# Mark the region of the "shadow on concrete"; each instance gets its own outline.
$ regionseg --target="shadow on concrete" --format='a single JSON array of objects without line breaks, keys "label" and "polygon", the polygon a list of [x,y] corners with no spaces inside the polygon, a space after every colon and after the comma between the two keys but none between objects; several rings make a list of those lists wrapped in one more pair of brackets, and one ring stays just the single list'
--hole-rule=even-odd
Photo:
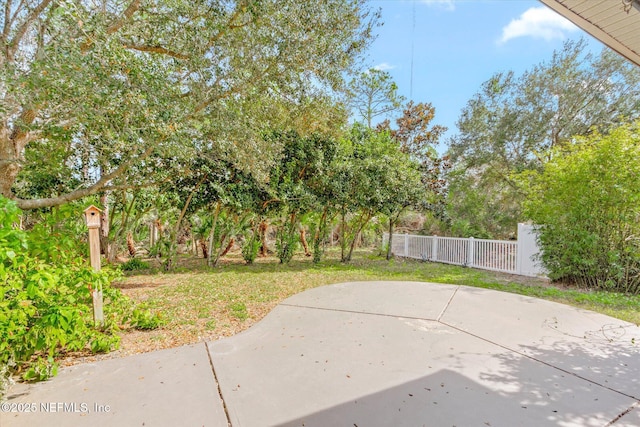
[{"label": "shadow on concrete", "polygon": [[[359,427],[376,426],[496,426],[497,410],[521,418],[527,418],[527,407],[513,400],[479,384],[452,370],[442,370],[431,375],[343,403],[327,409],[282,424],[277,427],[355,426]],[[553,409],[548,408],[548,417],[553,417]],[[505,420],[502,425],[508,426],[514,425]],[[536,421],[531,426],[540,424]]]},{"label": "shadow on concrete", "polygon": [[[563,342],[557,343],[550,349],[522,347],[523,353],[500,350],[493,353],[463,352],[451,355],[449,366],[436,372],[402,384],[359,397],[278,425],[280,427],[347,426],[351,427],[400,426],[458,427],[469,426],[539,427],[543,426],[574,427],[637,427],[634,416],[640,404],[640,348],[632,345],[616,345],[616,341],[631,342],[622,330],[616,328],[616,339],[607,347],[590,348],[589,343]],[[482,360],[481,366],[469,366]]]},{"label": "shadow on concrete", "polygon": [[[622,404],[621,399],[612,399],[615,407],[596,408],[606,406],[612,396],[597,398],[589,384],[584,383],[563,389],[553,386],[554,376],[542,383],[523,381],[508,377],[501,380],[502,392],[486,387],[452,370],[441,370],[431,375],[388,389],[355,399],[279,425],[278,427],[303,427],[346,426],[354,427],[389,426],[466,427],[470,426],[491,427],[595,426],[603,427],[628,408],[628,404]],[[604,405],[595,405],[585,397],[592,395],[597,404],[600,399]],[[504,385],[515,390],[506,392]],[[576,398],[584,399],[583,403],[575,402]],[[583,414],[580,407],[586,409]]]},{"label": "shadow on concrete", "polygon": [[[583,379],[593,389],[598,387],[612,391],[626,397],[640,401],[640,347],[630,347],[612,344],[607,347],[599,346],[597,351],[589,347],[588,343],[563,342],[555,344],[552,350],[544,349],[528,346],[521,346],[521,350],[531,359],[552,367],[557,371],[561,378],[572,377]],[[483,379],[498,384],[508,384],[516,381],[519,387],[531,388],[542,381],[546,389],[558,388],[557,376],[549,377],[533,377],[525,375],[519,362],[521,356],[516,353],[502,353],[494,356],[503,368],[502,372],[493,375],[483,374]]]}]

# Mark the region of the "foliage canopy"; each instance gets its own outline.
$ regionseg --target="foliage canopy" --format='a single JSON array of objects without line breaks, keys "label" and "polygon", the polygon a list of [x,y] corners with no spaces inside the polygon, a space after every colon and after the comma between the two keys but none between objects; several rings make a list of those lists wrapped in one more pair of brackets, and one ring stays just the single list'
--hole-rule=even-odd
[{"label": "foliage canopy", "polygon": [[605,48],[599,56],[586,52],[586,42],[582,40],[577,42],[569,41],[549,61],[541,63],[519,76],[512,72],[497,73],[484,83],[476,95],[467,103],[458,121],[459,132],[450,142],[449,153],[454,164],[451,180],[449,212],[458,229],[471,231],[486,236],[506,236],[515,231],[517,221],[521,219],[523,196],[513,177],[524,171],[540,170],[545,162],[575,142],[575,136],[588,135],[596,131],[605,133],[622,123],[640,118],[640,70],[611,50]]},{"label": "foliage canopy", "polygon": [[542,250],[542,260],[552,279],[570,281],[586,287],[634,293],[640,293],[640,166],[637,161],[640,157],[640,136],[637,126],[620,126],[607,135],[595,133],[588,137],[578,138],[575,145],[556,150],[542,172],[526,175],[530,179],[529,198],[525,205],[525,214],[539,225],[539,238]]},{"label": "foliage canopy", "polygon": [[[22,209],[59,205],[110,188],[147,184],[163,170],[179,169],[181,160],[193,157],[201,150],[211,150],[258,175],[269,168],[271,148],[260,135],[265,128],[291,124],[307,131],[325,128],[341,114],[330,100],[330,94],[341,87],[344,74],[367,45],[377,18],[362,0],[330,0],[319,2],[300,0],[178,0],[167,2],[153,0],[55,1],[6,1],[0,22],[0,195],[15,199]],[[319,112],[311,122],[303,119],[310,111]]]}]

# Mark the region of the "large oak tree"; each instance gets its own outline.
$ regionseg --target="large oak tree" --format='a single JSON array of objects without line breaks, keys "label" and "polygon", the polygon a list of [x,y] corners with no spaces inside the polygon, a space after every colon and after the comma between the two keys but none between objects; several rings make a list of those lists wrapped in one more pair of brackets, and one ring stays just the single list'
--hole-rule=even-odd
[{"label": "large oak tree", "polygon": [[0,195],[15,199],[22,209],[54,206],[108,189],[146,184],[182,158],[192,158],[201,150],[215,150],[242,168],[258,172],[268,164],[270,149],[259,133],[274,124],[314,126],[301,118],[327,101],[329,95],[343,84],[342,77],[368,43],[378,15],[370,11],[363,0],[171,0],[167,1],[145,0],[6,0],[0,18]]}]

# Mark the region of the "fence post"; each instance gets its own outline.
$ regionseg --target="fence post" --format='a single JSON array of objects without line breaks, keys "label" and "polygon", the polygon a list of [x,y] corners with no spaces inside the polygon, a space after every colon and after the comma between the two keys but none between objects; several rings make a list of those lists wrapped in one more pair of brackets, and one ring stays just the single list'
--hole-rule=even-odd
[{"label": "fence post", "polygon": [[404,238],[404,257],[409,257],[409,237],[408,233],[405,233]]},{"label": "fence post", "polygon": [[474,264],[474,245],[475,245],[473,236],[468,239],[468,249],[467,266],[471,268]]},{"label": "fence post", "polygon": [[437,236],[433,235],[435,236],[432,236],[432,257],[431,261],[437,261],[438,259],[438,245]]},{"label": "fence post", "polygon": [[521,233],[521,224],[518,224],[518,230],[516,252],[516,274],[518,275],[522,275],[522,259],[521,259],[523,255],[523,243]]}]

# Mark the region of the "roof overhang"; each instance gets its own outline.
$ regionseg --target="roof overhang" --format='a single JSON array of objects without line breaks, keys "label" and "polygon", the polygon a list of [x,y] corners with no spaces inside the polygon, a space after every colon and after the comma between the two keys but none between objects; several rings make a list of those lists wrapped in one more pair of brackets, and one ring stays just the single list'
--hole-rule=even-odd
[{"label": "roof overhang", "polygon": [[544,4],[566,18],[635,64],[640,66],[640,0],[539,0]]}]

